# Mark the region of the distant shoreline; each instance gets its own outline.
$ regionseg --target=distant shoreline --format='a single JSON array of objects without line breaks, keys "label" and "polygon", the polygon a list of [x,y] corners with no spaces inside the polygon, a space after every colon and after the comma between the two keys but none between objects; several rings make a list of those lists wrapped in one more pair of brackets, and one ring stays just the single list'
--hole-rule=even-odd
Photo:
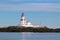
[{"label": "distant shoreline", "polygon": [[39,27],[34,28],[32,27],[28,27],[16,26],[10,26],[8,27],[0,28],[0,32],[30,32],[39,33],[37,32],[42,33],[60,33],[60,28],[56,28],[56,29],[44,27],[43,28]]}]

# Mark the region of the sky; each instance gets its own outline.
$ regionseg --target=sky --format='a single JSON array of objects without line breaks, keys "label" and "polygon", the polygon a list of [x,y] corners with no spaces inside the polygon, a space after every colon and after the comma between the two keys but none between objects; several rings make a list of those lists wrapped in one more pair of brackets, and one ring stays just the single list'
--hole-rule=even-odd
[{"label": "sky", "polygon": [[27,20],[28,20],[33,24],[39,24],[41,26],[46,26],[50,28],[60,28],[60,0],[0,0],[0,27],[7,26],[15,26],[20,24],[20,18],[21,20],[20,16],[21,18],[21,13],[24,12]]}]

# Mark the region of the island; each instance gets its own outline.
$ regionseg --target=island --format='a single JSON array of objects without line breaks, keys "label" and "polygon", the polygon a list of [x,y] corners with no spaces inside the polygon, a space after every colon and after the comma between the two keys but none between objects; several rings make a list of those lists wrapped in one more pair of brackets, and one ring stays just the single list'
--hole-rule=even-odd
[{"label": "island", "polygon": [[0,32],[60,32],[60,28],[54,28],[56,29],[45,27],[47,26],[43,27],[39,27],[33,28],[34,27],[29,27],[17,26],[7,26],[9,27],[4,27],[0,28]]}]

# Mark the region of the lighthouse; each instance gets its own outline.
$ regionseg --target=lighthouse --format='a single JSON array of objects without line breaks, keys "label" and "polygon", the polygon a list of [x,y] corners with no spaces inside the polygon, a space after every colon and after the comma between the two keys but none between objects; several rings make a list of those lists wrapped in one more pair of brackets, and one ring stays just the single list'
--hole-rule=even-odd
[{"label": "lighthouse", "polygon": [[32,25],[31,22],[26,19],[24,13],[22,11],[21,20],[20,18],[21,22],[20,20],[20,26],[29,27],[35,27],[35,28],[40,26],[37,24]]},{"label": "lighthouse", "polygon": [[32,23],[27,20],[26,19],[24,13],[22,13],[21,17],[21,21],[20,26],[29,27],[33,27],[33,25],[31,24]]},{"label": "lighthouse", "polygon": [[25,18],[24,13],[22,13],[21,18],[21,26],[25,25]]}]

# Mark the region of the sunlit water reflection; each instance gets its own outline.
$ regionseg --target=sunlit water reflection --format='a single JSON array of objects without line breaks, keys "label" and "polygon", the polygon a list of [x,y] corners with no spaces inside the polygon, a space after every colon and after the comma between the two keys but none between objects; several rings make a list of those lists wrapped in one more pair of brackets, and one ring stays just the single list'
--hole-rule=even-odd
[{"label": "sunlit water reflection", "polygon": [[0,32],[0,40],[60,40],[60,33],[34,33],[28,32],[16,33],[9,33],[5,32],[7,33],[3,32]]}]

